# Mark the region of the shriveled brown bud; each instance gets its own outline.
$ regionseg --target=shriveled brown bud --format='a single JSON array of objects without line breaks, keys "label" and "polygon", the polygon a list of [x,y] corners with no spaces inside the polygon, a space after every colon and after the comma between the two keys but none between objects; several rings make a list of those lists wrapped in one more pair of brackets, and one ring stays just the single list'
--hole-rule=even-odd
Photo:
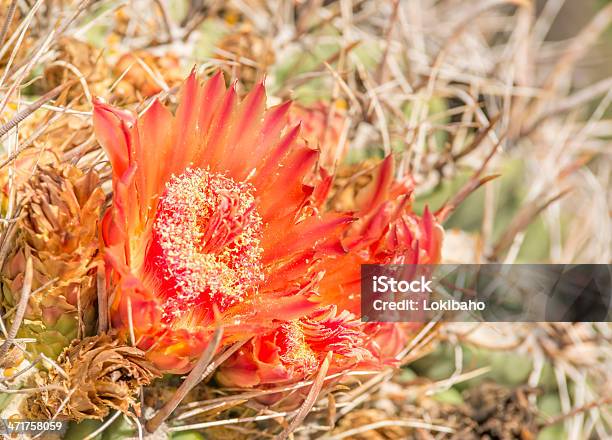
[{"label": "shriveled brown bud", "polygon": [[102,419],[108,415],[111,409],[119,410],[126,414],[140,416],[140,405],[138,401],[138,393],[141,386],[149,385],[153,379],[159,376],[158,371],[145,358],[143,351],[135,347],[125,346],[116,339],[106,334],[102,334],[79,341],[75,341],[59,356],[58,363],[63,372],[53,369],[36,378],[42,391],[28,398],[25,404],[24,412],[34,419],[49,419],[57,414],[57,418],[78,421],[86,419]]},{"label": "shriveled brown bud", "polygon": [[[81,77],[86,79],[89,91],[93,95],[102,95],[112,83],[110,68],[101,56],[101,50],[88,43],[72,37],[62,36],[57,43],[58,59],[62,61],[52,63],[44,69],[44,77],[46,88],[49,90],[70,80]],[[71,101],[78,98],[77,105],[86,103],[83,87],[80,81],[68,90],[66,98]]]},{"label": "shriveled brown bud", "polygon": [[225,36],[218,42],[215,56],[233,63],[232,67],[236,69],[236,75],[247,88],[251,88],[258,81],[262,79],[263,75],[275,61],[275,55],[272,40],[254,31],[254,26],[248,23],[243,23],[233,32],[231,32]]}]

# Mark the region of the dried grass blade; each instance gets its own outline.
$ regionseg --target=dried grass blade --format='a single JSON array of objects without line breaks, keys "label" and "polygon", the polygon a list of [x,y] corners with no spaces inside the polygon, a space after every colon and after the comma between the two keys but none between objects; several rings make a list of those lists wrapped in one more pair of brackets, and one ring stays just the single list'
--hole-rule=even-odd
[{"label": "dried grass blade", "polygon": [[491,258],[495,259],[506,249],[512,244],[516,235],[523,230],[543,211],[550,205],[564,196],[572,190],[570,189],[566,189],[551,197],[543,203],[539,204],[535,201],[524,206],[522,210],[516,216],[506,231],[499,240],[493,249]]},{"label": "dried grass blade", "polygon": [[6,339],[0,348],[0,357],[4,356],[17,334],[25,314],[31,292],[33,276],[33,268],[31,256],[26,262],[26,266],[23,283],[22,290],[15,317]]},{"label": "dried grass blade", "polygon": [[291,422],[281,433],[277,438],[277,440],[286,440],[292,432],[301,424],[314,405],[320,393],[325,380],[326,375],[330,365],[332,356],[331,350],[327,355],[321,366],[316,378],[303,404],[294,418]]},{"label": "dried grass blade", "polygon": [[436,212],[436,216],[440,222],[442,222],[447,219],[454,210],[472,193],[486,183],[501,176],[500,174],[494,174],[480,178],[472,178],[462,187],[460,191],[451,198]]},{"label": "dried grass blade", "polygon": [[100,264],[98,267],[96,277],[97,288],[98,310],[98,333],[106,333],[108,329],[108,301],[106,289],[106,282],[104,269],[104,265]]},{"label": "dried grass blade", "polygon": [[[72,80],[58,86],[46,93],[33,103],[23,110],[18,112],[10,121],[0,127],[0,138],[1,138],[43,105],[60,94],[64,90],[72,85],[76,81]],[[0,168],[6,165],[10,161],[10,157],[0,165]]]},{"label": "dried grass blade", "polygon": [[12,0],[11,4],[10,4],[6,18],[3,25],[2,30],[0,33],[0,48],[3,45],[9,28],[13,20],[16,10],[17,4],[17,0]]},{"label": "dried grass blade", "polygon": [[211,361],[221,341],[223,334],[223,327],[218,326],[214,333],[211,341],[204,352],[199,359],[193,369],[177,390],[173,397],[150,419],[145,424],[146,430],[151,433],[155,432],[160,425],[165,421],[181,402],[190,390],[202,380],[203,375]]}]

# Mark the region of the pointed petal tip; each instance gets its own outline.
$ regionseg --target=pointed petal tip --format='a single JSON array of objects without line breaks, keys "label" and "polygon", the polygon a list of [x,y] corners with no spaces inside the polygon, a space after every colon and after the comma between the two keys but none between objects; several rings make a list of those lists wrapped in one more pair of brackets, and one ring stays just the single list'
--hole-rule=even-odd
[{"label": "pointed petal tip", "polygon": [[129,111],[117,108],[107,103],[102,100],[97,98],[93,102],[94,106],[93,111],[94,117],[94,121],[100,117],[106,117],[108,113],[112,114],[117,120],[127,123],[131,125],[136,121],[136,117]]},{"label": "pointed petal tip", "polygon": [[191,72],[183,82],[180,87],[180,92],[184,97],[186,94],[189,99],[191,96],[196,94],[196,92],[198,85],[198,77],[197,70],[194,66],[194,68]]},{"label": "pointed petal tip", "polygon": [[274,106],[272,107],[267,110],[271,116],[273,116],[277,121],[278,119],[279,118],[285,118],[288,113],[291,107],[293,102],[290,100]]},{"label": "pointed petal tip", "polygon": [[224,89],[225,87],[225,82],[224,73],[220,70],[217,71],[205,81],[205,88],[209,90],[213,90],[217,89],[221,87]]},{"label": "pointed petal tip", "polygon": [[393,154],[389,154],[383,159],[381,167],[386,171],[393,168],[394,163],[394,159]]},{"label": "pointed petal tip", "polygon": [[293,125],[289,125],[289,129],[287,133],[286,138],[293,138],[293,142],[298,138],[302,130],[302,121],[298,121],[297,123]]},{"label": "pointed petal tip", "polygon": [[435,226],[437,222],[435,217],[434,215],[430,210],[429,206],[425,205],[422,217],[423,226],[428,233],[431,233],[432,230]]},{"label": "pointed petal tip", "polygon": [[258,95],[264,95],[266,94],[266,90],[265,85],[261,82],[255,85],[251,93]]}]

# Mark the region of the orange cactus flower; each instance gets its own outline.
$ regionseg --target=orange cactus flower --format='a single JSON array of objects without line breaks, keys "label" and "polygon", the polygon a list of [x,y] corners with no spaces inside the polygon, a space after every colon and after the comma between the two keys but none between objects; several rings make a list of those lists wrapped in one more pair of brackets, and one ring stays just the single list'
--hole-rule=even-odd
[{"label": "orange cactus flower", "polygon": [[[333,179],[318,163],[319,153],[300,139],[300,125],[289,125],[289,102],[266,110],[264,85],[259,84],[240,102],[233,86],[227,89],[221,73],[202,83],[194,73],[185,81],[175,115],[156,100],[140,117],[97,101],[94,107],[94,127],[97,138],[109,156],[113,171],[113,200],[102,221],[101,233],[104,246],[111,322],[124,338],[132,338],[162,372],[187,373],[206,347],[217,323],[225,327],[223,345],[258,335],[267,335],[246,345],[258,344],[269,361],[276,354],[282,360],[271,368],[283,369],[295,358],[292,378],[308,374],[318,365],[320,352],[331,350],[346,358],[373,359],[376,354],[371,345],[375,339],[355,318],[359,308],[359,294],[355,284],[361,262],[412,260],[434,260],[439,251],[440,231],[431,214],[420,219],[409,213],[404,186],[397,186],[389,177],[393,166],[390,158],[384,161],[376,187],[361,213],[326,212],[322,207]],[[264,368],[273,377],[274,371]]]},{"label": "orange cactus flower", "polygon": [[392,179],[393,161],[389,156],[379,166],[374,179],[359,201],[359,211],[353,214],[357,220],[345,230],[341,241],[345,254],[325,260],[325,274],[319,283],[318,300],[321,307],[315,312],[304,318],[285,323],[270,333],[255,337],[221,367],[217,377],[223,385],[246,387],[297,382],[316,372],[329,351],[333,353],[329,374],[349,369],[374,368],[396,364],[398,355],[408,342],[410,331],[419,328],[419,323],[361,323],[357,317],[360,311],[360,264],[433,264],[439,262],[443,231],[428,209],[421,218],[410,211],[411,186],[406,182],[396,182]]},{"label": "orange cactus flower", "polygon": [[278,329],[263,335],[254,337],[220,367],[216,376],[221,385],[247,388],[265,385],[281,385],[303,380],[316,372],[329,351],[333,354],[328,374],[333,374],[350,369],[376,369],[397,363],[396,355],[407,345],[409,332],[414,325],[391,323],[362,323],[351,314],[345,311],[338,315],[335,307],[320,309],[308,317],[283,323]]}]

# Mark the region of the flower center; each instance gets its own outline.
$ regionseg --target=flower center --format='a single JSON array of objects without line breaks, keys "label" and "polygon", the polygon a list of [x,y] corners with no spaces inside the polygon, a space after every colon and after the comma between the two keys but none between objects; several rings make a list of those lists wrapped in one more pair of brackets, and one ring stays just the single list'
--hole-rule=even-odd
[{"label": "flower center", "polygon": [[167,183],[165,193],[161,197],[153,229],[153,245],[149,252],[149,258],[165,299],[164,308],[164,318],[169,321],[197,305],[216,305],[221,312],[243,298],[247,292],[256,289],[262,278],[260,238],[262,233],[262,220],[255,207],[254,188],[250,184],[242,182],[238,183],[226,176],[199,169],[187,169],[183,174],[174,177]]}]

